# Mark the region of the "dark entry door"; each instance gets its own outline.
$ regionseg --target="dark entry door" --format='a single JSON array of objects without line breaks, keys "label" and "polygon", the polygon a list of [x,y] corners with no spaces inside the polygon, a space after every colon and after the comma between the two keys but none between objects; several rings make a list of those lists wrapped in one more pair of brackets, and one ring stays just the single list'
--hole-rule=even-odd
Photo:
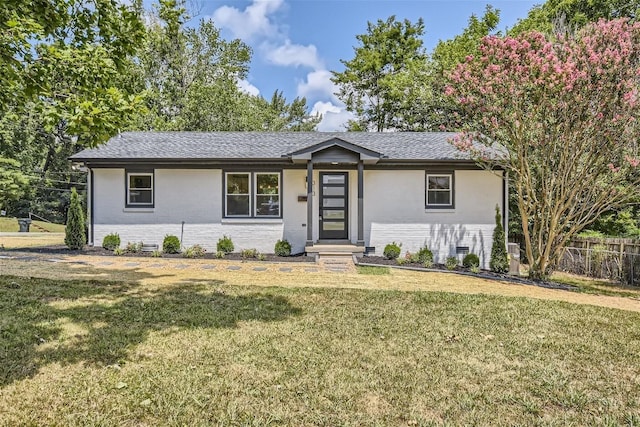
[{"label": "dark entry door", "polygon": [[320,239],[348,239],[348,172],[320,172],[320,201],[319,224],[319,235]]}]

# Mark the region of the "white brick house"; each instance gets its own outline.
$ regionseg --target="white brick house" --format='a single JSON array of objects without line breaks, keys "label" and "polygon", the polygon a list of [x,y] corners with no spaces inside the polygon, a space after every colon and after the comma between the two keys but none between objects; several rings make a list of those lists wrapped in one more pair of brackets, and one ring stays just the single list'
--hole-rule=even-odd
[{"label": "white brick house", "polygon": [[366,247],[369,253],[381,254],[386,244],[395,241],[401,243],[403,251],[413,252],[426,245],[433,251],[436,263],[463,250],[478,254],[483,267],[488,267],[496,205],[505,213],[506,187],[502,172],[481,170],[470,160],[461,156],[447,141],[455,135],[448,133],[332,133],[310,132],[298,133],[222,132],[128,132],[117,136],[98,148],[85,150],[71,157],[72,161],[82,164],[89,169],[88,217],[90,244],[99,245],[106,234],[118,232],[123,242],[161,243],[166,234],[182,236],[184,247],[199,243],[208,250],[215,250],[216,242],[224,235],[231,237],[237,249],[253,248],[269,253],[278,239],[287,239],[297,254],[322,243],[349,243]]}]

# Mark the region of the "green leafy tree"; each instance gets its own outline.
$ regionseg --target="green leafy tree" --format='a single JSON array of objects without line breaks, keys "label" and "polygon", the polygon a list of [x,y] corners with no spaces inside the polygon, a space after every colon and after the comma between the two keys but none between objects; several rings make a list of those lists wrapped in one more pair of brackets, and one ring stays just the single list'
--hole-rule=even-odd
[{"label": "green leafy tree", "polygon": [[71,193],[71,197],[67,217],[67,221],[65,231],[65,243],[69,249],[76,250],[82,249],[86,242],[85,222],[81,204],[75,188],[72,188]]},{"label": "green leafy tree", "polygon": [[415,106],[423,98],[421,91],[425,87],[420,83],[425,80],[427,73],[426,63],[427,57],[423,46],[424,24],[421,18],[414,24],[408,20],[398,21],[392,16],[385,21],[379,20],[375,23],[368,22],[367,33],[355,36],[360,45],[354,48],[355,56],[350,60],[341,60],[345,67],[345,71],[339,72],[333,71],[332,81],[338,86],[337,96],[345,103],[347,110],[355,114],[356,118],[349,126],[351,130],[371,130],[375,131],[394,130],[414,130],[422,120],[418,117],[409,117]]},{"label": "green leafy tree", "polygon": [[521,220],[526,256],[530,266],[529,275],[537,280],[548,277],[561,256],[568,241],[604,213],[626,206],[637,194],[640,187],[638,133],[640,129],[640,102],[638,88],[638,65],[640,61],[640,23],[631,24],[623,19],[588,25],[574,37],[561,36],[551,41],[536,31],[513,38],[486,37],[481,47],[482,55],[459,65],[450,75],[451,83],[445,91],[458,105],[465,131],[453,141],[459,149],[470,152],[480,165],[489,169],[497,166],[508,172],[513,181]]},{"label": "green leafy tree", "polygon": [[142,41],[143,29],[138,2],[128,5],[110,0],[56,0],[49,2],[25,2],[18,0],[8,0],[0,3],[0,114],[12,109],[18,111],[28,106],[36,111],[42,118],[45,132],[54,133],[62,128],[66,134],[75,135],[85,146],[94,146],[106,140],[116,132],[118,124],[126,121],[137,108],[139,99],[122,87],[120,75],[130,67],[130,59]]},{"label": "green leafy tree", "polygon": [[468,56],[478,56],[481,43],[483,38],[495,32],[499,21],[499,10],[487,5],[484,13],[481,18],[473,15],[469,18],[467,26],[462,33],[449,40],[440,41],[433,50],[430,60],[431,71],[430,78],[426,83],[430,86],[430,91],[424,91],[431,95],[431,107],[424,113],[431,115],[430,120],[433,129],[445,129],[449,131],[454,131],[460,128],[461,124],[457,120],[457,106],[444,95],[444,89],[447,83],[446,75],[450,72],[459,64],[464,62]]},{"label": "green leafy tree", "polygon": [[505,234],[502,222],[502,218],[499,207],[496,205],[495,225],[496,223],[493,233],[493,240],[490,261],[490,269],[495,272],[500,273],[504,273],[508,271],[509,265]]},{"label": "green leafy tree", "polygon": [[20,169],[20,163],[12,159],[8,159],[0,157],[0,209],[6,209],[8,202],[14,200],[18,199],[28,192],[29,178],[24,175]]},{"label": "green leafy tree", "polygon": [[141,52],[136,78],[140,88],[146,91],[146,106],[133,128],[147,130],[225,131],[262,130],[268,131],[295,130],[313,130],[319,121],[319,117],[310,117],[306,111],[306,98],[297,98],[289,105],[281,92],[276,91],[270,102],[263,98],[242,92],[238,87],[238,81],[247,77],[252,50],[239,39],[228,41],[221,37],[219,31],[210,20],[201,20],[197,28],[185,28],[184,23],[188,18],[184,6],[174,0],[162,0],[159,5],[157,14],[152,17],[148,29],[145,45]]},{"label": "green leafy tree", "polygon": [[632,18],[636,19],[640,10],[640,1],[636,0],[549,0],[532,8],[526,18],[519,20],[509,32],[510,35],[517,35],[527,31],[537,31],[552,35],[557,30],[572,32],[600,19]]}]

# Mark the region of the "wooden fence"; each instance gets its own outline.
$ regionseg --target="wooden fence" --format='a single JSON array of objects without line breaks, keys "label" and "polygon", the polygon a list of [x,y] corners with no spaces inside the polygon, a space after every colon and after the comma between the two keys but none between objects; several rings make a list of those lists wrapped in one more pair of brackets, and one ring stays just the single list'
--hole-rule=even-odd
[{"label": "wooden fence", "polygon": [[571,240],[556,268],[558,270],[581,275],[618,281],[635,286],[640,286],[640,240],[636,239],[616,238],[576,238]]}]

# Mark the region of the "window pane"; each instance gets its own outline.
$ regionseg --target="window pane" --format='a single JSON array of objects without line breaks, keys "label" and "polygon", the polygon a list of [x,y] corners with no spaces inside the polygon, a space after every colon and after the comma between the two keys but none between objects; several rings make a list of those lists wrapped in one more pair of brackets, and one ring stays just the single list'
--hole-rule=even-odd
[{"label": "window pane", "polygon": [[130,190],[129,194],[130,198],[129,199],[129,203],[134,204],[152,204],[152,190]]},{"label": "window pane", "polygon": [[323,210],[323,214],[322,215],[324,220],[335,219],[344,219],[344,214],[345,214],[344,210]]},{"label": "window pane", "polygon": [[344,198],[331,199],[327,199],[323,198],[322,201],[322,206],[325,207],[344,207]]},{"label": "window pane", "polygon": [[244,195],[240,196],[236,195],[228,195],[227,198],[227,204],[226,209],[228,214],[226,215],[249,216],[249,195]]},{"label": "window pane", "polygon": [[345,182],[345,175],[323,175],[323,184],[344,184]]},{"label": "window pane", "polygon": [[343,187],[329,187],[323,186],[323,195],[328,196],[343,196],[344,194],[345,188]]},{"label": "window pane", "polygon": [[428,187],[430,190],[435,189],[441,189],[446,190],[450,189],[450,177],[448,176],[429,176],[428,181],[429,179],[429,183]]},{"label": "window pane", "polygon": [[256,216],[279,216],[279,196],[267,195],[256,195]]},{"label": "window pane", "polygon": [[249,174],[227,174],[227,194],[249,194]]},{"label": "window pane", "polygon": [[344,230],[346,224],[342,221],[338,222],[331,222],[323,221],[322,226],[324,231],[340,231]]},{"label": "window pane", "polygon": [[257,174],[256,177],[257,186],[256,193],[259,194],[279,194],[279,174]]},{"label": "window pane", "polygon": [[451,205],[450,195],[450,191],[428,191],[428,204],[433,205]]},{"label": "window pane", "polygon": [[133,189],[150,189],[151,185],[152,177],[148,175],[129,175],[129,187]]}]

